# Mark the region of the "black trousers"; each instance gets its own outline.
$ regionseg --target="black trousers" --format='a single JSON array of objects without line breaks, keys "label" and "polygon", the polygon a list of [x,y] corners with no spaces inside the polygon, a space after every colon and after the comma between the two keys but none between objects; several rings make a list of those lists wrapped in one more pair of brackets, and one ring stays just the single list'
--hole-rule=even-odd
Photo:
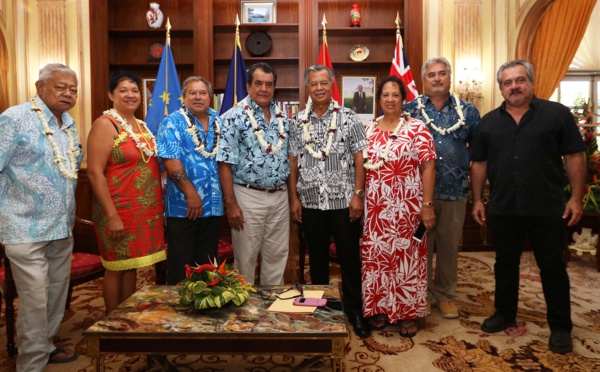
[{"label": "black trousers", "polygon": [[547,320],[551,331],[571,331],[573,327],[571,316],[570,293],[570,282],[563,258],[565,222],[560,216],[508,216],[490,215],[489,219],[491,224],[492,234],[496,255],[496,262],[494,266],[496,284],[495,299],[495,309],[507,318],[516,318],[518,305],[519,277],[519,265],[525,237],[529,238],[536,262],[539,267],[543,291],[547,307]]},{"label": "black trousers", "polygon": [[167,224],[167,285],[174,285],[185,279],[185,265],[194,266],[204,264],[209,262],[209,256],[212,261],[217,258],[218,250],[218,244],[220,236],[221,217],[212,217],[200,218],[193,220],[186,218],[181,218],[167,217]]},{"label": "black trousers", "polygon": [[303,208],[302,215],[302,225],[308,245],[310,264],[311,284],[329,284],[329,257],[330,235],[333,235],[341,271],[343,303],[345,312],[350,315],[362,315],[361,274],[361,265],[359,241],[361,233],[360,219],[350,223],[349,208],[337,210],[320,210]]}]

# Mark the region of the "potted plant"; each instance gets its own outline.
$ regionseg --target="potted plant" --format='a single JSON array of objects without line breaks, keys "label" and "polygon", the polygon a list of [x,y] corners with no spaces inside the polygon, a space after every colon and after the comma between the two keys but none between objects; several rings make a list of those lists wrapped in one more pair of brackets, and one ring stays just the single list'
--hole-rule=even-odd
[{"label": "potted plant", "polygon": [[[584,207],[584,211],[591,211],[600,212],[600,155],[598,152],[598,145],[597,136],[600,135],[596,130],[600,123],[594,121],[594,116],[599,116],[594,113],[589,102],[582,98],[576,100],[572,112],[586,146],[586,150],[584,151],[584,155],[586,166],[586,177],[585,192],[583,200]],[[571,193],[571,188],[568,184],[566,188],[567,200]]]}]

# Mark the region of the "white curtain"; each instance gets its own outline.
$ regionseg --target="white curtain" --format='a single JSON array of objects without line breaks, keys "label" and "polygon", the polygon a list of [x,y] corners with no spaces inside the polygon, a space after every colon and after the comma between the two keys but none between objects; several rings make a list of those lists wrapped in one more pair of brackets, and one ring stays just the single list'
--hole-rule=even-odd
[{"label": "white curtain", "polygon": [[596,3],[583,38],[569,69],[578,70],[600,70],[600,3]]}]

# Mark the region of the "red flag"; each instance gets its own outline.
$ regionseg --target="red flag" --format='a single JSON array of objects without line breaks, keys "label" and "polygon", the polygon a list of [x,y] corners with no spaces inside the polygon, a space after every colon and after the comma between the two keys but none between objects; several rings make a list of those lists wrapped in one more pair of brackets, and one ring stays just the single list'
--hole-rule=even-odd
[{"label": "red flag", "polygon": [[[319,55],[318,59],[317,64],[323,65],[332,69],[333,70],[331,59],[328,50],[328,46],[326,36],[323,36],[323,42]],[[332,95],[332,99],[338,102],[338,104],[342,105],[342,100],[341,100],[339,88],[334,73],[333,88]]]},{"label": "red flag", "polygon": [[419,95],[408,61],[404,52],[402,38],[399,32],[397,34],[397,40],[389,75],[398,76],[403,81],[407,88],[406,95],[406,102],[412,101]]}]

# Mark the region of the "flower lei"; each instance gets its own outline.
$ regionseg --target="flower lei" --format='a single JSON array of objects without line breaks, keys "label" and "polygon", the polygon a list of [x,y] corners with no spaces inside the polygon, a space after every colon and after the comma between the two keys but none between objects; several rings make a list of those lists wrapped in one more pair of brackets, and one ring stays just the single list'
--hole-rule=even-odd
[{"label": "flower lei", "polygon": [[324,149],[315,150],[313,147],[315,143],[310,137],[309,130],[311,123],[308,119],[309,113],[312,107],[312,101],[307,102],[306,108],[300,125],[303,129],[303,138],[305,142],[305,148],[314,158],[321,159],[325,159],[329,155],[333,139],[334,136],[337,130],[337,115],[340,108],[337,102],[334,100],[333,112],[330,119],[330,124],[327,131],[328,135],[327,143]]},{"label": "flower lei", "polygon": [[195,151],[210,159],[215,157],[218,151],[219,137],[220,132],[219,130],[220,126],[219,117],[217,116],[213,122],[213,128],[214,132],[212,152],[206,151],[205,142],[200,140],[199,131],[196,124],[192,124],[189,116],[189,112],[184,108],[186,107],[181,107],[179,111],[183,115],[186,122],[187,126],[185,130],[191,136],[192,140],[195,145]]},{"label": "flower lei", "polygon": [[136,133],[134,133],[132,126],[128,123],[126,119],[122,118],[115,109],[111,109],[103,112],[103,114],[114,118],[121,127],[129,136],[134,142],[139,150],[143,152],[146,156],[153,157],[158,156],[158,148],[155,137],[149,130],[145,122],[138,120],[138,124],[141,123],[151,141],[152,141],[153,147],[152,149],[149,149],[147,143],[142,142]]},{"label": "flower lei", "polygon": [[[368,148],[363,149],[363,159],[365,168],[371,170],[375,170],[381,167],[384,163],[384,162],[389,160],[389,152],[393,141],[396,140],[401,129],[408,123],[409,115],[407,112],[403,112],[400,117],[398,124],[394,130],[389,136],[386,145],[385,150],[380,154],[379,154],[377,162],[373,162],[368,156]],[[369,122],[366,133],[367,140],[369,140],[373,133],[374,129],[378,124],[378,123],[383,117],[383,115]]]},{"label": "flower lei", "polygon": [[53,160],[57,165],[62,175],[69,179],[75,180],[78,178],[77,169],[77,157],[80,153],[80,149],[75,142],[74,130],[71,128],[67,128],[66,131],[69,141],[69,147],[67,150],[67,156],[69,157],[70,165],[70,169],[67,170],[64,163],[67,159],[61,155],[57,144],[54,138],[53,139],[54,130],[50,129],[41,109],[37,104],[35,98],[31,99],[32,105],[31,109],[35,111],[41,122],[43,127],[43,133],[47,138],[50,143],[54,155]]},{"label": "flower lei", "polygon": [[417,107],[421,112],[426,124],[430,126],[437,132],[443,135],[454,131],[465,125],[465,120],[463,112],[463,108],[461,104],[459,99],[456,94],[451,94],[451,97],[453,97],[455,103],[456,111],[459,117],[459,119],[456,124],[451,127],[446,129],[442,129],[436,126],[433,120],[428,116],[424,110],[425,106],[421,100],[422,96],[417,97]]},{"label": "flower lei", "polygon": [[283,123],[283,115],[277,106],[275,106],[275,115],[278,121],[278,141],[276,145],[270,144],[265,141],[263,135],[263,131],[258,125],[254,116],[254,111],[248,103],[246,97],[241,103],[243,104],[245,112],[248,116],[255,134],[258,140],[261,145],[265,150],[267,154],[271,153],[275,153],[281,150],[285,136],[285,129]]}]

